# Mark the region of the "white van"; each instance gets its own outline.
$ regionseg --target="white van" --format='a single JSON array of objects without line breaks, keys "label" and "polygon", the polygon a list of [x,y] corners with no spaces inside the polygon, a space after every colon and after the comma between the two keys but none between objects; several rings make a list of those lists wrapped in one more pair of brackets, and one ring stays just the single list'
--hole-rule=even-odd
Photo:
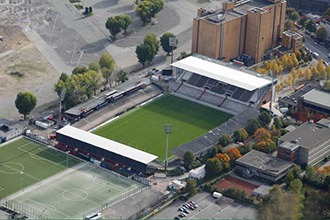
[{"label": "white van", "polygon": [[312,52],[312,54],[315,58],[319,58],[319,54],[315,52]]}]

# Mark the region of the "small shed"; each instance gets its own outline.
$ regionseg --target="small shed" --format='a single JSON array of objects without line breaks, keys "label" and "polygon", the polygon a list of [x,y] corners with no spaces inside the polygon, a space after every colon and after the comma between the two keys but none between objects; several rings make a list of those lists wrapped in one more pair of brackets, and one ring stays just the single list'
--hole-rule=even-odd
[{"label": "small shed", "polygon": [[204,178],[206,174],[205,165],[204,165],[202,166],[201,166],[197,168],[193,169],[189,171],[189,177],[192,178],[199,179]]}]

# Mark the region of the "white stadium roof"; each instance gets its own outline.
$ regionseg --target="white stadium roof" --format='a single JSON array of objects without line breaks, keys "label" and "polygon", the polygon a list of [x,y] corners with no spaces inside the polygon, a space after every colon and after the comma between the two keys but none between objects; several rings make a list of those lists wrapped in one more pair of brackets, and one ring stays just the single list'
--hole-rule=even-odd
[{"label": "white stadium roof", "polygon": [[151,162],[156,159],[157,159],[157,156],[145,152],[128,146],[94,134],[68,125],[64,127],[57,131],[58,134],[61,134],[65,136],[73,138],[92,145],[100,148],[131,159],[142,163],[147,164]]},{"label": "white stadium roof", "polygon": [[251,91],[265,86],[271,84],[271,80],[261,77],[247,73],[207,60],[192,56],[183,59],[179,61],[172,64],[172,66],[182,69],[207,77],[220,81]]}]

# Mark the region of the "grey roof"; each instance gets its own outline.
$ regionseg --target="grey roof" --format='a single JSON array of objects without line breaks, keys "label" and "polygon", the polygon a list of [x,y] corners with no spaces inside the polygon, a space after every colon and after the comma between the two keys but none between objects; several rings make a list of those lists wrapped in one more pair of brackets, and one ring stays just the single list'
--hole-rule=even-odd
[{"label": "grey roof", "polygon": [[253,150],[236,160],[235,164],[239,164],[255,168],[256,169],[268,172],[276,175],[280,173],[284,170],[293,165],[293,163],[284,160],[274,156],[273,156],[259,151]]},{"label": "grey roof", "polygon": [[84,131],[74,127],[68,125],[57,131],[58,134],[61,134],[65,136],[73,138],[92,145],[97,147],[114,153],[131,159],[142,163],[147,164],[157,159],[157,156],[148,153],[128,146],[114,141],[97,135],[89,132]]},{"label": "grey roof", "polygon": [[280,104],[285,104],[293,106],[297,106],[298,104],[298,99],[305,94],[314,89],[314,87],[310,85],[308,85],[306,86],[292,94],[292,95],[284,97],[282,97],[279,101]]},{"label": "grey roof", "polygon": [[271,186],[262,185],[258,187],[259,188],[254,189],[252,194],[254,194],[262,196],[266,196],[272,188]]},{"label": "grey roof", "polygon": [[319,106],[323,108],[330,109],[330,93],[328,92],[318,90],[314,89],[303,95],[304,101],[304,102],[309,103],[314,105]]},{"label": "grey roof", "polygon": [[330,128],[330,120],[326,118],[323,118],[317,122],[317,124],[322,126],[325,127]]},{"label": "grey roof", "polygon": [[330,138],[330,128],[323,127],[312,123],[310,122],[305,122],[305,123],[299,126],[299,127],[292,131],[279,138],[280,142],[281,141],[293,142],[306,149],[311,149],[318,145],[320,143],[329,138]]},{"label": "grey roof", "polygon": [[211,147],[216,145],[220,137],[225,134],[232,134],[238,129],[246,126],[248,119],[253,118],[258,118],[259,112],[252,108],[246,108],[246,110],[241,113],[236,115],[232,118],[226,122],[213,129],[209,131],[197,138],[187,143],[181,145],[176,148],[171,150],[172,153],[181,158],[183,158],[184,153],[187,151],[194,153],[195,155]]}]

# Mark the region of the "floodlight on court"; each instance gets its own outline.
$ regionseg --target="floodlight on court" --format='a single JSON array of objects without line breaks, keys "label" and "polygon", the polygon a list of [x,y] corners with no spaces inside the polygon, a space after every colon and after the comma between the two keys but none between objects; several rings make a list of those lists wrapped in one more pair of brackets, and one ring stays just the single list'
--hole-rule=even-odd
[{"label": "floodlight on court", "polygon": [[166,135],[166,150],[165,165],[165,171],[167,174],[168,160],[168,144],[169,134],[171,134],[172,130],[172,125],[168,124],[165,124],[164,129],[164,131]]}]

